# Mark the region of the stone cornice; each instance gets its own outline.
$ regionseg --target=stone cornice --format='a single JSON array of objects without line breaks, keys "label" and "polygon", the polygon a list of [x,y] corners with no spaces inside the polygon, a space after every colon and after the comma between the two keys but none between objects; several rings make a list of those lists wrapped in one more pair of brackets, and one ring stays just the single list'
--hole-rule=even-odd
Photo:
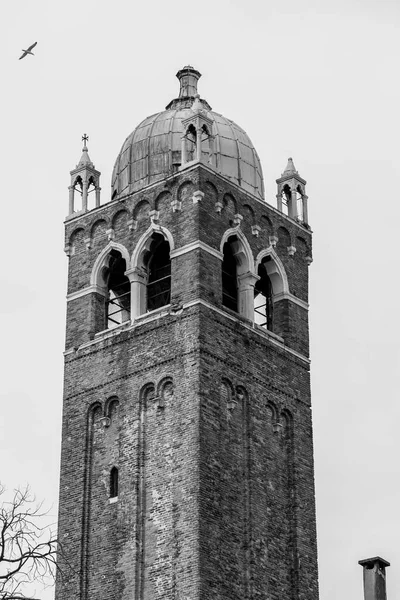
[{"label": "stone cornice", "polygon": [[275,295],[274,294],[273,301],[274,303],[278,302],[282,300],[286,299],[299,306],[305,309],[305,310],[309,310],[309,304],[305,301],[299,298],[298,298],[289,292],[282,292]]},{"label": "stone cornice", "polygon": [[207,244],[199,240],[197,240],[179,248],[177,248],[170,253],[171,260],[172,259],[197,249],[200,249],[205,251],[222,261],[223,259],[223,254],[219,251],[213,248]]},{"label": "stone cornice", "polygon": [[66,298],[67,302],[71,301],[92,293],[97,293],[103,296],[107,295],[106,294],[106,290],[104,288],[97,285],[91,285],[89,286],[71,293],[67,294]]},{"label": "stone cornice", "polygon": [[[293,349],[284,344],[284,339],[270,331],[264,329],[252,322],[245,322],[241,319],[201,299],[197,299],[183,304],[179,312],[181,312],[186,309],[197,305],[201,305],[224,317],[233,322],[239,323],[246,329],[255,333],[261,337],[268,340],[271,344],[294,356],[307,364],[310,364],[310,359]],[[96,334],[95,339],[81,345],[78,349],[85,349],[97,344],[106,339],[119,335],[120,333],[132,330],[143,324],[159,320],[169,314],[175,314],[178,312],[173,307],[167,306],[149,313],[143,314],[131,324],[126,322],[110,330],[105,330]],[[67,356],[74,353],[75,349],[69,349],[63,353]]]}]

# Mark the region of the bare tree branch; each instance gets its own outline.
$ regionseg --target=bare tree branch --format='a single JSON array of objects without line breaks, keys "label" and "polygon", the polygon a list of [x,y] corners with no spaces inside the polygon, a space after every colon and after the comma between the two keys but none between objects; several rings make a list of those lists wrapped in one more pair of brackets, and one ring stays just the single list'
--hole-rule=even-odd
[{"label": "bare tree branch", "polygon": [[5,493],[5,488],[0,483],[0,600],[35,600],[31,594],[33,585],[47,586],[53,584],[57,567],[56,559],[57,541],[52,525],[46,523],[47,512],[43,510],[43,503],[38,503],[28,487],[14,490],[14,494],[10,501],[2,501]]}]

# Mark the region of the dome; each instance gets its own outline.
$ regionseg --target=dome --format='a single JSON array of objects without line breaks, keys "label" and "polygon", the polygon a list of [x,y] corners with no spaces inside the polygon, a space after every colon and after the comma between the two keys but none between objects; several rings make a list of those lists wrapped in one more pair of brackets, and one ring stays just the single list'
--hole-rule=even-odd
[{"label": "dome", "polygon": [[[200,73],[188,65],[177,73],[180,84],[179,97],[173,100],[167,105],[166,110],[148,117],[141,122],[125,141],[115,163],[112,178],[112,198],[134,192],[150,184],[161,180],[177,172],[184,166],[194,164],[197,159],[256,197],[264,200],[264,190],[261,164],[255,148],[244,130],[232,121],[213,111],[208,103],[197,94],[197,82],[200,77]],[[201,155],[197,154],[196,147],[200,139]],[[196,137],[196,131],[200,131],[200,137]]]}]

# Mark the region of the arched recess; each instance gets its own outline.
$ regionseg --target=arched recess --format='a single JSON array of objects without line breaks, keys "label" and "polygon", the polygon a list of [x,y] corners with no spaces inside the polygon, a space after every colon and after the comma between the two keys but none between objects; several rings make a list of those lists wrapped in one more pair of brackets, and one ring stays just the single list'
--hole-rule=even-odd
[{"label": "arched recess", "polygon": [[282,262],[273,248],[270,247],[261,251],[257,256],[256,261],[256,271],[259,278],[254,288],[254,322],[258,325],[270,331],[274,331],[277,318],[274,313],[274,303],[279,294],[289,293],[289,288],[287,276]]},{"label": "arched recess", "polygon": [[281,293],[289,293],[289,285],[285,269],[283,263],[272,246],[261,251],[257,256],[255,262],[256,270],[263,261],[265,257],[270,257],[271,259],[266,267],[267,272],[272,284],[274,296]]},{"label": "arched recess", "polygon": [[90,281],[90,285],[95,286],[102,287],[101,267],[102,269],[110,252],[110,250],[114,249],[120,252],[122,257],[126,261],[127,269],[130,262],[130,257],[127,249],[123,245],[113,241],[110,241],[106,247],[101,251],[96,260],[93,267],[91,274]]},{"label": "arched recess", "polygon": [[79,227],[73,231],[69,239],[69,243],[68,244],[69,248],[70,256],[86,251],[85,238],[85,229]]},{"label": "arched recess", "polygon": [[126,248],[122,245],[115,242],[111,241],[98,256],[92,270],[90,282],[93,287],[96,294],[96,298],[94,320],[94,327],[95,331],[100,331],[106,329],[111,329],[120,325],[130,320],[131,300],[131,291],[130,281],[126,274],[127,268],[129,265],[129,254]]},{"label": "arched recess", "polygon": [[167,410],[171,408],[173,404],[174,400],[174,392],[175,394],[173,379],[171,376],[166,376],[161,379],[157,386],[156,393],[156,397],[155,397],[157,409]]},{"label": "arched recess", "polygon": [[247,204],[244,204],[242,208],[242,212],[245,220],[244,222],[248,221],[247,222],[248,225],[253,225],[256,223],[255,218],[255,213],[251,206]]},{"label": "arched recess", "polygon": [[230,228],[223,234],[220,246],[220,250],[223,255],[222,268],[222,304],[249,319],[253,319],[254,309],[254,286],[258,278],[255,272],[254,265],[254,258],[248,241],[242,232],[236,228]]},{"label": "arched recess", "polygon": [[127,274],[131,282],[131,314],[133,319],[145,313],[170,304],[171,284],[171,268],[170,253],[175,248],[173,237],[169,230],[152,222],[150,226],[138,241],[130,261],[130,268]]}]

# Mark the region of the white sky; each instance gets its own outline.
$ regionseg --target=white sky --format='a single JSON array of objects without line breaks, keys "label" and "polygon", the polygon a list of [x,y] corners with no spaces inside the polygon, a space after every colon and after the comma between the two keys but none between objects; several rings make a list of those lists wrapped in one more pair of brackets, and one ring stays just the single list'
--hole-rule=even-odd
[{"label": "white sky", "polygon": [[[4,4],[0,21],[0,56],[2,91],[0,97],[0,154],[2,203],[1,252],[1,397],[0,432],[1,480],[9,487],[29,482],[36,494],[56,510],[58,490],[62,378],[67,260],[63,252],[63,220],[67,212],[69,173],[81,156],[81,134],[89,133],[89,154],[102,175],[102,201],[109,199],[111,170],[124,139],[144,117],[159,111],[178,93],[177,70],[189,62],[203,73],[198,89],[216,111],[235,121],[247,131],[262,160],[268,201],[274,202],[276,182],[291,155],[308,186],[310,222],[314,232],[314,262],[310,268],[312,377],[321,600],[362,599],[362,570],[357,560],[379,554],[393,564],[388,570],[388,600],[400,597],[398,426],[399,414],[398,234],[400,187],[399,127],[400,85],[399,72],[400,4],[394,0],[219,0],[214,2],[105,0],[23,1]],[[35,56],[18,61],[22,49],[38,40]]]}]

